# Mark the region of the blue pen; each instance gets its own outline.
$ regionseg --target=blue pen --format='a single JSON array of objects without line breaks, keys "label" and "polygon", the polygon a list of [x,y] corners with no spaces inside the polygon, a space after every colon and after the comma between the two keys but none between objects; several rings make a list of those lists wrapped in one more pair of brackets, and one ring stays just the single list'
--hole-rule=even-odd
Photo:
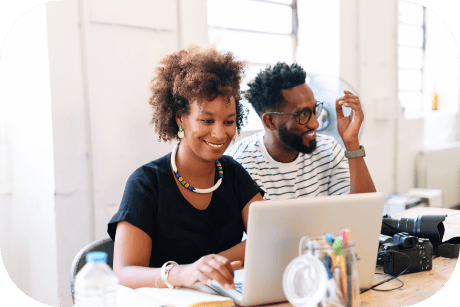
[{"label": "blue pen", "polygon": [[331,247],[334,242],[334,238],[332,234],[328,233],[326,233],[325,236],[325,238],[330,245],[331,245]]},{"label": "blue pen", "polygon": [[331,270],[331,257],[328,255],[326,255],[326,261],[323,262],[323,263],[326,268],[328,276],[328,280],[332,279],[333,277]]}]

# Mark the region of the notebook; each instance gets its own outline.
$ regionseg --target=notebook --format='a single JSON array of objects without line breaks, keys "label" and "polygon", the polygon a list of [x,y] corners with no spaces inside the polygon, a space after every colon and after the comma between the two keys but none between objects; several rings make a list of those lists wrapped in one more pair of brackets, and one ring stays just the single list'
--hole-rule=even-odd
[{"label": "notebook", "polygon": [[117,293],[117,306],[155,307],[229,307],[234,306],[234,302],[229,298],[211,294],[200,292],[202,289],[181,288],[177,289],[162,289],[145,287],[145,288],[132,289],[118,284]]},{"label": "notebook", "polygon": [[241,306],[258,305],[286,301],[282,286],[282,279],[285,268],[299,253],[299,241],[304,236],[314,237],[323,235],[327,232],[338,236],[341,230],[347,228],[351,230],[351,236],[355,243],[355,249],[358,259],[358,276],[361,290],[371,287],[373,282],[378,250],[379,236],[381,228],[385,198],[383,193],[365,193],[347,195],[310,198],[301,198],[277,201],[260,201],[250,204],[244,269],[235,272],[236,289],[227,290],[214,280],[211,287],[220,294],[230,297],[237,304]]}]

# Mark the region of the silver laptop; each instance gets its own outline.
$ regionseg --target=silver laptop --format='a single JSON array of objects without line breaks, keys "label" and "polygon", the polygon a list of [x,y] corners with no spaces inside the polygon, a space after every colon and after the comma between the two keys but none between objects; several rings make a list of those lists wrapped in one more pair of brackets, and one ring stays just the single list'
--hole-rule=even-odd
[{"label": "silver laptop", "polygon": [[261,201],[255,202],[250,205],[244,269],[235,272],[235,279],[236,289],[226,290],[218,283],[213,281],[212,288],[221,294],[232,298],[237,305],[248,306],[286,301],[282,285],[282,279],[285,268],[294,258],[298,256],[300,239],[304,236],[314,237],[323,235],[327,232],[338,236],[341,230],[347,228],[351,230],[351,237],[355,242],[355,251],[358,257],[358,269],[360,288],[365,289],[372,286],[374,277],[385,197],[383,193],[367,193],[339,196],[334,196],[310,198],[301,198],[278,201]]}]

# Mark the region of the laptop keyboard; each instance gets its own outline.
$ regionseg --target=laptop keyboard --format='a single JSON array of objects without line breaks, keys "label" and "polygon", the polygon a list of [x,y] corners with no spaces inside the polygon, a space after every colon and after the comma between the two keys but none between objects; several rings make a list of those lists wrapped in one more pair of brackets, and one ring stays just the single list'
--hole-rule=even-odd
[{"label": "laptop keyboard", "polygon": [[243,292],[243,283],[241,282],[237,282],[239,283],[235,283],[235,291],[236,291],[242,294]]}]

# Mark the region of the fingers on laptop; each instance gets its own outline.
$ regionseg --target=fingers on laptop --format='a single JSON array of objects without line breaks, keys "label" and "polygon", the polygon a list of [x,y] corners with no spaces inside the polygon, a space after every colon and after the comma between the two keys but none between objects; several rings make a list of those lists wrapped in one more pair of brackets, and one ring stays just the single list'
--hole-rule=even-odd
[{"label": "fingers on laptop", "polygon": [[234,288],[234,275],[232,266],[230,262],[227,258],[217,255],[208,255],[199,259],[197,265],[198,265],[197,269],[202,273],[199,279],[200,281],[210,285],[213,279],[224,287],[224,288],[229,289]]},{"label": "fingers on laptop", "polygon": [[231,262],[231,264],[233,271],[237,270],[242,268],[242,262],[238,260],[239,261],[235,261]]}]

